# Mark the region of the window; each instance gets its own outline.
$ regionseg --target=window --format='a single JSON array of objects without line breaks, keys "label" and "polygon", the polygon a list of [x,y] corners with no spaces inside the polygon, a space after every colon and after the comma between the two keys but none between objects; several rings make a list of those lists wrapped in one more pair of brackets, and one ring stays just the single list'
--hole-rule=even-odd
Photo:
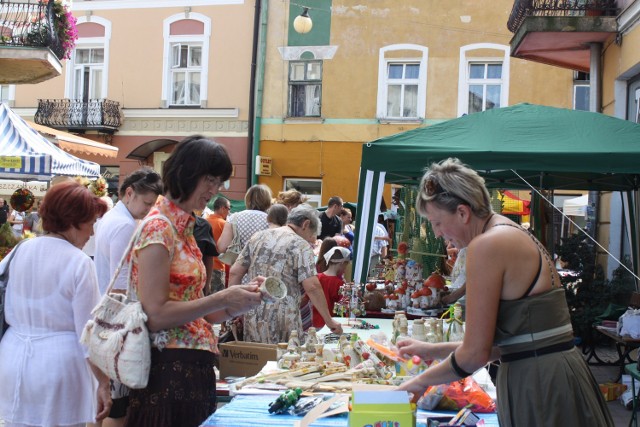
[{"label": "window", "polygon": [[322,61],[291,61],[289,69],[289,117],[319,117],[321,113],[322,70]]},{"label": "window", "polygon": [[589,81],[590,77],[588,73],[580,72],[574,72],[573,99],[573,110],[589,111],[590,85]]},{"label": "window", "polygon": [[162,106],[167,107],[185,107],[198,108],[207,106],[209,49],[211,30],[211,18],[199,13],[190,12],[177,14],[164,20],[164,59],[162,93]]},{"label": "window", "polygon": [[468,114],[501,107],[502,75],[502,63],[482,63],[470,62],[468,68]]},{"label": "window", "polygon": [[322,180],[312,179],[293,179],[289,178],[284,180],[284,189],[285,191],[294,189],[301,192],[306,198],[306,203],[316,208],[320,207],[322,202]]},{"label": "window", "polygon": [[171,92],[171,105],[200,105],[200,84],[202,69],[202,46],[199,44],[188,44],[178,43],[172,45]]},{"label": "window", "polygon": [[90,99],[101,99],[105,97],[102,86],[104,67],[104,48],[100,47],[85,48],[83,47],[75,49],[73,85],[73,90],[72,99],[82,100],[86,102]]},{"label": "window", "polygon": [[[77,25],[79,37],[72,55],[67,64],[65,87],[65,98],[76,100],[86,103],[92,99],[105,99],[108,95],[108,77],[109,49],[111,33],[111,22],[96,15],[78,17]],[[96,118],[98,123],[102,123],[102,118]],[[76,114],[79,110],[71,113]]]},{"label": "window", "polygon": [[418,94],[420,63],[397,63],[389,62],[387,70],[387,105],[386,118],[417,118]]},{"label": "window", "polygon": [[379,52],[378,75],[377,118],[384,120],[420,120],[426,117],[427,62],[428,56],[428,48],[423,46],[410,44],[399,44],[382,47]]},{"label": "window", "polygon": [[15,85],[0,85],[0,102],[5,103],[9,105],[11,105],[12,101],[14,101],[15,95]]},{"label": "window", "polygon": [[[458,116],[508,106],[509,96],[510,56],[510,46],[491,43],[477,43],[460,47],[458,83]],[[491,55],[486,57],[487,52]]]}]

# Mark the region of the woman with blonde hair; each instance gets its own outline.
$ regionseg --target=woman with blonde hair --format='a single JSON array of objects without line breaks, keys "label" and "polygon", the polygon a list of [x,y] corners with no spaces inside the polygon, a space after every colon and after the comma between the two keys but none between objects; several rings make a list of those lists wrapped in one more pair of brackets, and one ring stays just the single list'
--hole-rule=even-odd
[{"label": "woman with blonde hair", "polygon": [[418,355],[422,358],[443,360],[399,387],[420,397],[429,385],[445,384],[467,377],[493,360],[500,359],[501,363],[497,376],[498,414],[500,426],[576,426],[581,425],[614,426],[602,394],[579,349],[575,347],[570,315],[561,282],[551,257],[542,244],[526,230],[506,217],[492,212],[489,193],[482,177],[457,159],[451,158],[431,166],[422,178],[416,203],[416,211],[429,220],[436,236],[450,241],[457,249],[466,250],[466,329],[463,342],[425,343],[410,339],[398,341],[397,346],[401,354]]},{"label": "woman with blonde hair", "polygon": [[279,193],[276,199],[276,203],[282,204],[286,206],[289,211],[301,204],[306,202],[306,197],[302,193],[294,189],[284,191]]},{"label": "woman with blonde hair", "polygon": [[[233,228],[232,224],[236,224],[236,231],[239,236],[241,247],[244,247],[255,233],[268,228],[267,213],[271,205],[272,197],[272,193],[269,187],[263,184],[256,184],[249,188],[245,196],[246,210],[233,214],[228,218],[221,235],[216,243],[218,251],[221,253],[225,252],[233,239]],[[246,282],[247,278],[244,279],[242,283]]]}]

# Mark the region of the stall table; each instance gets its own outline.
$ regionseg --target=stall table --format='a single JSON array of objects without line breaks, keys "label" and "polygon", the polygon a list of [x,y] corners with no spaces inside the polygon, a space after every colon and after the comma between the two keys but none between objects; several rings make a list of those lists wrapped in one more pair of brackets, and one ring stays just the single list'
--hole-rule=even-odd
[{"label": "stall table", "polygon": [[[302,417],[287,415],[273,415],[268,413],[269,404],[277,398],[277,394],[261,394],[255,395],[242,394],[234,396],[231,401],[220,408],[205,421],[201,426],[212,427],[247,427],[270,426],[295,427],[297,421],[301,421]],[[364,320],[379,327],[379,329],[363,329],[351,328],[349,318],[334,318],[342,324],[344,333],[355,333],[365,341],[375,333],[383,332],[390,338],[392,331],[392,319],[384,319],[358,318],[357,322]],[[346,413],[326,418],[321,418],[310,424],[310,427],[349,427],[348,415]],[[417,410],[417,427],[426,427],[426,415],[454,415],[454,412],[432,412]],[[497,414],[476,414],[485,421],[485,427],[494,427],[499,426]],[[331,333],[326,326],[317,333],[322,334]],[[226,401],[225,396],[219,400]],[[220,390],[221,393],[228,390]]]},{"label": "stall table", "polygon": [[[268,413],[269,404],[276,399],[277,395],[238,395],[230,402],[222,407],[207,419],[202,425],[208,427],[248,427],[267,426],[294,427],[296,422],[300,421],[302,417],[287,415],[274,415]],[[321,418],[310,424],[310,427],[349,427],[348,416],[346,413],[330,417]],[[417,410],[417,427],[426,427],[426,418],[428,414],[437,415],[454,415],[454,412],[430,412]],[[499,426],[497,414],[475,414],[484,421],[486,427],[494,427]]]},{"label": "stall table", "polygon": [[[595,326],[596,330],[602,334],[614,340],[619,359],[611,363],[619,365],[619,374],[615,380],[615,383],[619,381],[625,369],[625,363],[634,362],[630,357],[631,351],[640,347],[640,340],[631,338],[632,337],[618,335],[615,328],[609,328],[601,326]],[[597,361],[603,362],[595,354],[595,349],[591,349]]]}]

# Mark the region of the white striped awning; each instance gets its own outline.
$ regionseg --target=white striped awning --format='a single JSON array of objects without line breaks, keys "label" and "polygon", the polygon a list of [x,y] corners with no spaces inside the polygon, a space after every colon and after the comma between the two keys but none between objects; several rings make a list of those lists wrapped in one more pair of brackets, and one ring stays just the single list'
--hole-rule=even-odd
[{"label": "white striped awning", "polygon": [[62,150],[49,141],[32,128],[20,117],[11,110],[6,104],[0,103],[0,178],[32,179],[45,180],[50,180],[52,175],[58,175],[96,177],[100,176],[100,164],[80,159]]}]

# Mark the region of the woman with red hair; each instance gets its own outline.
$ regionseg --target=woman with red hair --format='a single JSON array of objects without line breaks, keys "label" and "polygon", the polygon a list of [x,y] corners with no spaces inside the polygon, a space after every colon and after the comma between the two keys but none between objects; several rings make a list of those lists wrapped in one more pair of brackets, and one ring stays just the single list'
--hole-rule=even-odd
[{"label": "woman with red hair", "polygon": [[[0,342],[0,417],[10,425],[51,425],[80,426],[103,419],[109,412],[111,401],[108,378],[88,361],[86,349],[79,342],[83,329],[100,297],[93,261],[81,250],[92,234],[95,221],[107,211],[106,204],[82,185],[73,180],[54,185],[47,193],[39,210],[45,235],[25,241],[14,249],[15,253],[10,265],[5,305],[5,320],[9,326]],[[6,260],[0,264],[0,271],[5,271],[7,264]]]}]

